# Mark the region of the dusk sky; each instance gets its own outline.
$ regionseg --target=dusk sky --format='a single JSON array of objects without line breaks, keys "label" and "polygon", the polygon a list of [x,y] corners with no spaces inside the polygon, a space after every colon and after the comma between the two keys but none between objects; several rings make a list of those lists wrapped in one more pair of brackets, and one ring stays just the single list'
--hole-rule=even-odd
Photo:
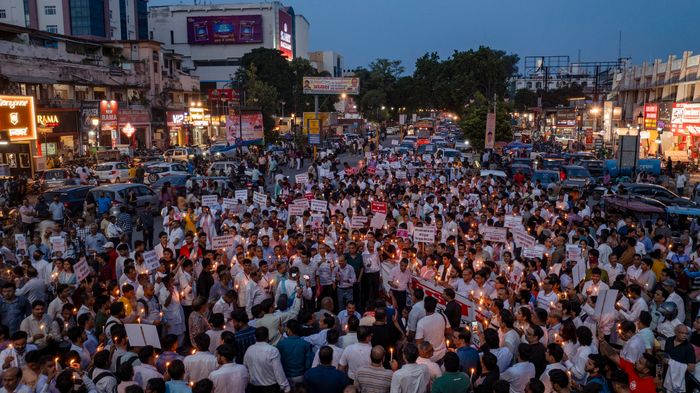
[{"label": "dusk sky", "polygon": [[[634,64],[658,57],[665,58],[670,54],[681,55],[684,50],[700,51],[700,25],[696,22],[700,11],[700,0],[659,1],[655,0],[591,0],[576,2],[569,0],[359,0],[346,1],[326,0],[290,0],[282,2],[305,16],[310,23],[310,50],[334,50],[344,55],[346,68],[364,65],[379,57],[402,60],[408,72],[412,72],[416,58],[427,52],[434,51],[447,58],[454,50],[465,50],[484,45],[518,54],[520,57],[540,55],[569,55],[575,62],[580,48],[582,61],[614,61],[618,55],[618,32],[622,30],[622,56],[631,57]],[[193,4],[193,0],[150,0],[149,5],[181,4]],[[212,4],[225,3],[242,3],[239,1],[213,0]]]}]

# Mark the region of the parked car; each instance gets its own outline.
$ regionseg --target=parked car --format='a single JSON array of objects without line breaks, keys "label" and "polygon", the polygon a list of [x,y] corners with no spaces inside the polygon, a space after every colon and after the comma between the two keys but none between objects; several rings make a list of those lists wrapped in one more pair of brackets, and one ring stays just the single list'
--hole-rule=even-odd
[{"label": "parked car", "polygon": [[148,184],[152,183],[156,181],[160,178],[165,176],[176,175],[185,175],[189,174],[185,165],[181,163],[172,162],[170,163],[163,163],[151,165],[146,168],[145,179]]},{"label": "parked car", "polygon": [[235,144],[230,145],[224,144],[215,144],[210,147],[208,151],[208,155],[212,156],[213,160],[222,157],[226,157],[233,156],[237,153]]},{"label": "parked car", "polygon": [[188,161],[188,152],[186,148],[175,148],[167,150],[163,153],[163,158],[166,162],[181,161]]},{"label": "parked car", "polygon": [[519,164],[513,164],[508,167],[507,168],[507,172],[510,177],[516,176],[514,175],[519,172],[523,174],[528,179],[532,177],[533,173],[533,171],[531,167],[527,165]]},{"label": "parked car", "polygon": [[107,162],[96,165],[93,171],[95,176],[97,177],[100,182],[120,183],[120,182],[129,180],[129,168],[127,164],[123,162]]},{"label": "parked car", "polygon": [[55,169],[49,169],[42,172],[39,176],[38,180],[42,190],[50,189],[66,185],[66,183],[70,178],[70,172],[66,169],[59,168]]},{"label": "parked car", "polygon": [[95,186],[87,185],[82,185],[78,186],[63,186],[52,189],[42,194],[47,202],[48,203],[53,201],[54,196],[58,196],[61,203],[63,203],[67,211],[69,211],[71,216],[77,216],[83,209],[83,204],[88,193]]},{"label": "parked car", "polygon": [[639,196],[654,199],[668,206],[697,207],[696,203],[687,198],[679,196],[675,193],[661,186],[652,184],[642,183],[624,183],[619,185],[618,192],[621,195]]},{"label": "parked car", "polygon": [[430,154],[435,153],[437,148],[436,145],[432,144],[423,144],[419,146],[418,145],[417,152],[420,154]]},{"label": "parked car", "polygon": [[573,165],[566,165],[561,168],[565,174],[565,179],[562,183],[562,186],[569,188],[578,188],[585,187],[595,182],[589,171],[585,168],[581,166]]},{"label": "parked car", "polygon": [[224,173],[228,176],[232,171],[236,171],[239,165],[239,162],[229,161],[214,161],[209,167],[205,173],[209,176],[219,176],[220,170],[224,169]]},{"label": "parked car", "polygon": [[601,180],[604,175],[605,169],[605,163],[601,160],[591,160],[585,159],[581,160],[579,165],[587,169],[590,173],[593,178],[597,181]]},{"label": "parked car", "polygon": [[182,192],[186,192],[186,183],[190,175],[174,175],[170,176],[165,176],[160,178],[153,183],[150,184],[150,188],[158,195],[160,195],[160,192],[166,183],[169,183],[172,189],[174,194],[179,194]]},{"label": "parked car", "polygon": [[541,162],[541,167],[538,169],[547,170],[559,170],[565,163],[564,159],[558,158],[544,158]]},{"label": "parked car", "polygon": [[531,180],[533,187],[539,179],[541,185],[544,190],[549,184],[559,182],[560,178],[559,172],[554,170],[538,170],[533,173],[533,175]]},{"label": "parked car", "polygon": [[85,198],[84,210],[87,211],[89,205],[95,204],[96,201],[100,196],[102,192],[111,199],[112,205],[110,208],[110,215],[117,215],[120,211],[121,206],[127,205],[129,191],[134,190],[137,196],[136,211],[142,211],[147,201],[154,207],[158,209],[159,203],[158,195],[152,189],[145,185],[136,183],[122,183],[120,184],[105,185],[92,188],[87,194]]},{"label": "parked car", "polygon": [[449,161],[463,161],[463,154],[459,150],[447,148],[439,148],[438,150],[437,148],[436,156],[445,158]]}]

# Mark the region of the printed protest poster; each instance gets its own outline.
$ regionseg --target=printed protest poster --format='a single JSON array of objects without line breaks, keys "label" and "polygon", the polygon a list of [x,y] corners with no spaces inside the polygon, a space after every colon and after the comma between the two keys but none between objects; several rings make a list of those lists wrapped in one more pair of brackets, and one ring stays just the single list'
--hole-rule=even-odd
[{"label": "printed protest poster", "polygon": [[543,245],[535,245],[537,246],[523,248],[522,251],[521,255],[525,258],[542,258],[544,254],[545,249]]},{"label": "printed protest poster", "polygon": [[356,229],[363,228],[367,220],[367,216],[353,216],[351,220],[351,228]]},{"label": "printed protest poster", "polygon": [[370,227],[377,229],[381,229],[384,225],[386,218],[386,214],[382,213],[375,213],[370,222]]},{"label": "printed protest poster", "polygon": [[202,195],[202,206],[207,206],[211,207],[217,205],[217,195],[209,194],[211,195]]},{"label": "printed protest poster", "polygon": [[436,228],[432,226],[428,227],[415,227],[413,231],[413,237],[415,242],[431,243],[435,242],[435,236]]},{"label": "printed protest poster", "polygon": [[24,234],[15,234],[15,238],[16,254],[20,259],[27,255],[28,251],[27,243],[26,238]]},{"label": "printed protest poster", "polygon": [[149,272],[151,272],[157,269],[160,265],[159,259],[155,251],[151,250],[152,251],[147,251],[143,253],[144,263],[144,265]]},{"label": "printed protest poster", "polygon": [[308,183],[308,174],[304,173],[302,174],[296,174],[295,177],[295,182],[298,184],[304,184]]},{"label": "printed protest poster", "polygon": [[534,237],[529,235],[526,230],[520,229],[514,229],[510,232],[512,232],[514,241],[517,246],[522,248],[527,247],[533,247],[536,245],[536,241]]},{"label": "printed protest poster", "polygon": [[261,207],[265,207],[267,204],[267,195],[263,193],[258,192],[254,192],[253,197],[253,202]]},{"label": "printed protest poster", "polygon": [[503,218],[505,218],[504,223],[504,227],[514,229],[523,227],[522,222],[522,216],[519,216],[507,215]]},{"label": "printed protest poster", "polygon": [[303,205],[293,204],[289,206],[289,215],[292,216],[299,216],[303,215],[303,214],[306,209]]},{"label": "printed protest poster", "polygon": [[245,190],[235,190],[234,196],[236,200],[243,202],[247,201],[248,197],[248,190],[244,189]]},{"label": "printed protest poster", "polygon": [[566,249],[567,261],[582,261],[582,254],[580,245],[576,244],[566,244]]},{"label": "printed protest poster", "polygon": [[396,234],[396,236],[400,238],[407,239],[409,238],[409,231],[405,229],[397,229]]},{"label": "printed protest poster", "polygon": [[371,204],[371,212],[376,214],[377,213],[387,214],[387,202],[381,202],[373,201]]},{"label": "printed protest poster", "polygon": [[327,206],[328,202],[324,200],[312,199],[310,202],[310,207],[312,211],[320,212],[325,214],[327,210]]},{"label": "printed protest poster", "polygon": [[51,236],[50,239],[51,247],[53,252],[62,252],[62,253],[66,251],[66,247],[65,240],[62,236]]},{"label": "printed protest poster", "polygon": [[222,207],[225,211],[225,209],[233,210],[238,203],[237,202],[235,198],[223,198],[222,201]]},{"label": "printed protest poster", "polygon": [[466,201],[467,205],[466,207],[470,210],[476,209],[480,209],[481,205],[480,197],[479,194],[468,194],[467,199]]},{"label": "printed protest poster", "polygon": [[221,236],[216,236],[211,239],[213,249],[224,249],[233,246],[235,240],[234,235],[225,235]]},{"label": "printed protest poster", "polygon": [[323,228],[324,221],[324,217],[323,214],[313,214],[310,216],[311,228],[315,230],[319,230]]},{"label": "printed protest poster", "polygon": [[484,227],[483,232],[484,240],[488,241],[504,243],[506,242],[507,234],[507,228],[499,227]]}]

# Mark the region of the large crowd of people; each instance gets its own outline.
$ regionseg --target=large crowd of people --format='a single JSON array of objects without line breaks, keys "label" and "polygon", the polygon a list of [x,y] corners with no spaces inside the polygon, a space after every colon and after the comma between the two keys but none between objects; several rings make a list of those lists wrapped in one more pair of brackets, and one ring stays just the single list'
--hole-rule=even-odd
[{"label": "large crowd of people", "polygon": [[255,168],[262,180],[242,190],[188,183],[187,194],[162,198],[162,205],[136,209],[126,204],[112,217],[110,197],[102,195],[78,217],[70,217],[60,202],[23,198],[15,224],[3,237],[0,312],[0,362],[3,393],[189,393],[194,392],[303,393],[627,392],[692,391],[700,352],[700,260],[696,221],[689,231],[670,227],[663,217],[648,223],[629,213],[611,212],[583,190],[546,192],[548,185],[495,177],[437,155],[398,155],[366,151],[357,165],[342,163],[332,154],[312,162],[299,175],[288,178],[271,169],[269,157],[252,157],[248,168]]}]

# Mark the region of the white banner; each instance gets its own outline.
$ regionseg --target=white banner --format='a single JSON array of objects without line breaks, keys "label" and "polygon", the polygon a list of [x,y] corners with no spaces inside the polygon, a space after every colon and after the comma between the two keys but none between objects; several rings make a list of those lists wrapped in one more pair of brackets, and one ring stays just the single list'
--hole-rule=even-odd
[{"label": "white banner", "polygon": [[365,216],[353,216],[351,220],[351,228],[356,229],[363,228],[366,221],[367,221],[367,217]]},{"label": "white banner", "polygon": [[328,202],[324,200],[312,199],[310,202],[310,210],[326,214]]},{"label": "white banner", "polygon": [[211,207],[217,205],[217,200],[218,196],[217,195],[213,195],[209,194],[211,195],[202,195],[202,206],[207,206]]},{"label": "white banner", "polygon": [[566,244],[566,249],[567,261],[582,261],[582,253],[580,245],[576,244]]},{"label": "white banner", "polygon": [[304,212],[306,209],[303,205],[291,204],[289,208],[289,215],[292,216],[302,216]]},{"label": "white banner", "polygon": [[267,195],[263,193],[258,192],[254,192],[253,197],[253,201],[254,203],[259,205],[261,208],[267,206]]},{"label": "white banner", "polygon": [[544,254],[545,249],[544,245],[535,245],[537,246],[523,248],[522,251],[521,256],[525,258],[542,258]]},{"label": "white banner", "polygon": [[510,232],[512,232],[514,241],[517,247],[525,248],[526,247],[533,247],[537,244],[535,238],[529,235],[528,232],[522,229],[514,229]]},{"label": "white banner", "polygon": [[413,237],[415,242],[431,243],[435,243],[435,236],[436,228],[432,226],[430,227],[414,227],[413,233]]},{"label": "white banner", "polygon": [[61,236],[51,236],[50,241],[53,254],[54,253],[58,252],[62,252],[62,253],[66,251],[66,246],[65,239]]},{"label": "white banner", "polygon": [[152,251],[147,251],[143,253],[144,262],[144,266],[148,269],[149,273],[155,270],[160,266],[160,262],[158,257],[155,251],[151,250]]},{"label": "white banner", "polygon": [[212,237],[211,241],[213,250],[214,249],[224,249],[233,246],[234,242],[234,235],[224,235],[222,236],[218,236]]},{"label": "white banner", "polygon": [[377,213],[375,214],[374,214],[370,222],[370,226],[371,228],[380,229],[382,228],[385,222],[386,218],[386,214],[382,213]]},{"label": "white banner", "polygon": [[397,170],[395,173],[396,178],[400,180],[406,179],[407,177],[407,172],[405,171]]},{"label": "white banner", "polygon": [[236,199],[232,198],[223,198],[222,201],[222,207],[225,211],[225,209],[233,210],[238,203],[237,203]]},{"label": "white banner", "polygon": [[295,182],[298,184],[304,184],[308,183],[308,174],[306,173],[302,173],[304,174],[296,174],[295,177]]},{"label": "white banner", "polygon": [[505,218],[504,223],[504,227],[514,229],[523,227],[522,222],[522,216],[519,216],[507,215],[503,218]]},{"label": "white banner", "polygon": [[508,229],[501,227],[484,227],[483,232],[484,240],[489,241],[504,243],[506,242]]},{"label": "white banner", "polygon": [[235,190],[234,196],[236,200],[239,200],[245,203],[247,201],[248,197],[248,190],[246,189],[242,190]]}]

